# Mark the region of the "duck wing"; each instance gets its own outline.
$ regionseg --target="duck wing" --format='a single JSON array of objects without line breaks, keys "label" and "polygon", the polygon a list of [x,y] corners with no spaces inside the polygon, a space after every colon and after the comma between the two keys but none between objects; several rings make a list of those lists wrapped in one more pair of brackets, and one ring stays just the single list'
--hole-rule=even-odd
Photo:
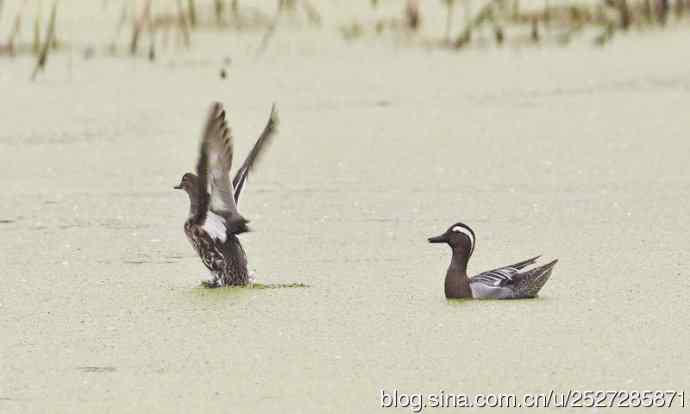
[{"label": "duck wing", "polygon": [[278,121],[278,117],[275,104],[271,107],[271,112],[267,123],[259,138],[241,166],[237,171],[233,180],[234,194],[234,202],[236,206],[239,204],[239,197],[244,187],[249,173],[255,164],[261,157],[265,148],[272,142],[273,137],[277,131]]},{"label": "duck wing", "polygon": [[229,177],[229,172],[232,165],[233,151],[233,140],[231,132],[226,123],[225,114],[222,104],[215,102],[211,106],[202,137],[199,159],[197,165],[197,174],[200,180],[200,192],[205,193],[206,205],[208,210],[223,218],[225,226],[233,235],[247,230],[246,226],[247,220],[242,217],[238,211],[233,195],[234,189]]},{"label": "duck wing", "polygon": [[[509,266],[481,273],[469,279],[472,292],[482,298],[528,298],[535,297],[548,280],[557,260],[555,260],[543,266],[534,268],[521,272],[519,266],[531,260],[531,265],[537,258],[522,262],[518,262],[518,267],[513,266]],[[528,264],[524,264],[523,268]]]},{"label": "duck wing", "polygon": [[481,273],[471,278],[471,280],[494,286],[505,286],[513,283],[513,278],[518,274],[520,270],[535,263],[541,256],[541,255],[522,261],[518,262],[514,264],[502,267]]},{"label": "duck wing", "polygon": [[514,277],[519,273],[519,269],[511,266],[507,266],[505,267],[483,272],[470,278],[470,283],[481,283],[488,286],[497,287],[501,287],[508,286],[514,283]]},{"label": "duck wing", "polygon": [[479,299],[508,299],[514,296],[513,291],[514,277],[518,274],[519,270],[512,267],[506,267],[481,273],[469,279],[469,282],[473,297]]},{"label": "duck wing", "polygon": [[495,271],[508,268],[520,270],[526,267],[535,263],[541,256],[542,255],[538,255],[529,259],[515,263],[515,264],[510,265],[495,269],[491,271]]},{"label": "duck wing", "polygon": [[529,298],[536,297],[538,293],[548,280],[558,260],[556,259],[542,266],[534,268],[518,274],[513,277],[513,282],[514,286],[513,290],[516,298]]}]

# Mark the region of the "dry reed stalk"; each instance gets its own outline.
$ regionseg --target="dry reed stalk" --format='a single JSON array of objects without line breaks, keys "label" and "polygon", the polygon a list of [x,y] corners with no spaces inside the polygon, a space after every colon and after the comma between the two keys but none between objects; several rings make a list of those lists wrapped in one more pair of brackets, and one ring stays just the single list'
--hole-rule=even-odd
[{"label": "dry reed stalk", "polygon": [[630,27],[635,23],[637,23],[641,26],[652,23],[652,8],[649,0],[640,0],[640,3],[628,3],[627,5],[630,15]]},{"label": "dry reed stalk", "polygon": [[189,20],[191,27],[196,27],[198,21],[197,20],[197,14],[195,0],[188,0],[188,14]]},{"label": "dry reed stalk", "polygon": [[670,8],[669,0],[657,0],[657,5],[656,9],[657,13],[657,18],[659,22],[663,25],[665,25],[667,21]]},{"label": "dry reed stalk", "polygon": [[686,5],[684,1],[678,0],[674,3],[674,14],[676,18],[678,18],[682,17],[685,13],[685,7]]},{"label": "dry reed stalk", "polygon": [[257,50],[256,54],[259,55],[267,48],[270,41],[275,33],[276,29],[284,8],[285,4],[285,0],[278,0],[278,5],[276,11],[272,20],[263,36],[260,44]]},{"label": "dry reed stalk", "polygon": [[214,0],[214,13],[216,20],[216,24],[221,27],[224,21],[225,7],[224,0]]},{"label": "dry reed stalk", "polygon": [[41,30],[40,25],[41,21],[40,8],[34,20],[33,33],[32,49],[32,53],[37,54],[41,51],[41,45],[40,34]]},{"label": "dry reed stalk", "polygon": [[612,23],[605,26],[605,30],[599,35],[594,39],[594,43],[599,46],[602,46],[609,42],[613,37],[615,32],[615,24]]},{"label": "dry reed stalk", "polygon": [[417,31],[421,24],[421,17],[419,7],[419,0],[407,0],[405,10],[405,24],[408,29],[413,31]]},{"label": "dry reed stalk", "polygon": [[472,31],[480,26],[485,22],[493,19],[494,7],[497,0],[493,0],[485,4],[475,18],[470,20],[461,34],[456,39],[453,45],[456,48],[461,48],[465,46],[470,42],[472,35]]},{"label": "dry reed stalk", "polygon": [[494,30],[494,35],[496,43],[500,46],[502,46],[504,41],[504,37],[505,37],[503,29],[500,25],[495,25]]},{"label": "dry reed stalk", "polygon": [[27,4],[28,0],[24,0],[17,13],[15,17],[13,27],[10,33],[7,47],[10,55],[13,56],[15,55],[17,37],[21,31],[22,25],[22,18],[24,10]]},{"label": "dry reed stalk", "polygon": [[620,15],[621,23],[621,27],[625,30],[629,30],[632,20],[632,16],[630,8],[628,4],[627,0],[617,0],[617,7]]},{"label": "dry reed stalk", "polygon": [[184,10],[181,0],[177,0],[177,6],[178,10],[177,23],[176,25],[183,40],[183,44],[188,48],[191,44],[190,33],[190,23]]},{"label": "dry reed stalk", "polygon": [[127,22],[128,14],[127,2],[123,2],[118,21],[116,25],[115,32],[110,47],[112,51],[116,51],[116,46],[117,40],[120,36],[121,33]]},{"label": "dry reed stalk", "polygon": [[7,44],[7,48],[10,56],[14,56],[16,48],[15,45],[16,39],[18,35],[21,30],[21,14],[16,14],[12,30],[10,33]]},{"label": "dry reed stalk", "polygon": [[154,61],[156,57],[155,40],[155,34],[152,25],[148,27],[151,29],[149,30],[150,36],[149,50],[148,54],[148,58],[150,61]]},{"label": "dry reed stalk", "polygon": [[119,34],[124,27],[128,19],[129,14],[129,10],[127,6],[128,2],[123,2],[122,7],[120,11],[120,14],[116,28],[116,32]]},{"label": "dry reed stalk", "polygon": [[57,1],[55,1],[51,11],[51,15],[45,38],[32,75],[31,78],[32,82],[37,77],[38,72],[44,70],[47,63],[48,56],[51,45],[55,43],[56,30]]},{"label": "dry reed stalk", "polygon": [[540,41],[539,23],[539,19],[535,17],[533,17],[531,23],[531,38],[532,42],[537,43]]},{"label": "dry reed stalk", "polygon": [[519,0],[513,0],[511,8],[511,18],[515,19],[520,13],[520,7]]},{"label": "dry reed stalk", "polygon": [[446,42],[450,44],[450,38],[452,30],[452,20],[454,9],[455,4],[455,0],[443,0],[446,7],[445,38]]},{"label": "dry reed stalk", "polygon": [[302,0],[302,6],[309,21],[312,25],[320,26],[322,21],[321,15],[316,7],[308,0]]},{"label": "dry reed stalk", "polygon": [[470,0],[463,0],[464,10],[465,30],[457,37],[453,47],[460,48],[466,46],[471,41],[472,35],[472,6]]},{"label": "dry reed stalk", "polygon": [[134,56],[137,52],[139,43],[140,35],[146,24],[150,25],[151,6],[152,0],[146,0],[144,7],[140,15],[133,23],[133,28],[132,35],[130,43],[130,54]]},{"label": "dry reed stalk", "polygon": [[292,14],[296,13],[297,7],[297,0],[278,0],[280,8]]},{"label": "dry reed stalk", "polygon": [[155,38],[156,32],[156,26],[154,21],[150,14],[146,26],[149,36],[149,45],[148,58],[150,61],[154,61],[156,57],[156,42]]}]

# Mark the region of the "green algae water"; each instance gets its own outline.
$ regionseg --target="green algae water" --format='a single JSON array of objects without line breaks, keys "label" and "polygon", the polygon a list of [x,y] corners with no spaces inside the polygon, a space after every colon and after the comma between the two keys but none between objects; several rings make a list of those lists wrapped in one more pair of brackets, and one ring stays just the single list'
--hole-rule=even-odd
[{"label": "green algae water", "polygon": [[[401,47],[379,42],[334,46],[316,32],[274,36],[268,57],[255,59],[252,39],[212,36],[189,53],[153,64],[133,59],[102,58],[70,64],[67,56],[55,55],[36,83],[26,81],[33,62],[27,58],[0,61],[0,189],[0,413],[183,412],[390,412],[382,395],[444,395],[464,393],[547,393],[551,390],[688,390],[689,229],[690,175],[687,108],[690,104],[690,71],[686,30],[622,38],[607,48],[470,50],[460,54]],[[229,110],[238,160],[250,148],[272,102],[279,103],[280,133],[247,184],[240,209],[254,230],[240,236],[257,283],[253,288],[200,289],[206,270],[182,234],[189,201],[171,188],[195,163],[202,119],[210,101],[221,100]],[[469,272],[479,272],[541,254],[560,261],[538,299],[510,301],[446,301],[442,282],[451,252],[425,241],[460,219],[478,232]],[[229,78],[220,80],[212,54],[217,49],[233,55]]]}]

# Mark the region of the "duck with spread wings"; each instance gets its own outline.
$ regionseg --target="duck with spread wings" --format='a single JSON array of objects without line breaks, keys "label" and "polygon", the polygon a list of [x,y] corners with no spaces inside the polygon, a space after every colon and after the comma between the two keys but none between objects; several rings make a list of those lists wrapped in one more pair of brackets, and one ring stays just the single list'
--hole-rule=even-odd
[{"label": "duck with spread wings", "polygon": [[204,283],[208,287],[216,287],[248,284],[250,280],[245,252],[237,236],[248,231],[247,220],[238,211],[239,197],[245,186],[249,173],[256,164],[276,133],[278,120],[275,104],[272,108],[268,122],[251,151],[231,181],[230,176],[233,154],[233,137],[227,124],[225,111],[220,103],[212,103],[203,133],[200,148],[200,152],[195,174],[189,172],[184,174],[179,185],[174,189],[183,189],[188,194],[190,202],[189,215],[184,225],[185,234],[207,268],[211,271],[212,279]]}]

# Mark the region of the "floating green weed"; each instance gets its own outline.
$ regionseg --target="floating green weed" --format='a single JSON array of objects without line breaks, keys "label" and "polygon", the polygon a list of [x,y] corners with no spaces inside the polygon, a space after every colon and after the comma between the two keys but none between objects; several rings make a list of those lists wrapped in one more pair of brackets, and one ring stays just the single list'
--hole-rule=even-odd
[{"label": "floating green weed", "polygon": [[249,284],[245,286],[227,286],[219,288],[215,288],[210,286],[209,282],[205,281],[201,281],[200,287],[211,289],[227,290],[228,289],[244,290],[251,289],[270,289],[293,288],[306,288],[311,286],[304,283],[299,282],[291,283],[285,283],[269,284],[257,283]]}]

